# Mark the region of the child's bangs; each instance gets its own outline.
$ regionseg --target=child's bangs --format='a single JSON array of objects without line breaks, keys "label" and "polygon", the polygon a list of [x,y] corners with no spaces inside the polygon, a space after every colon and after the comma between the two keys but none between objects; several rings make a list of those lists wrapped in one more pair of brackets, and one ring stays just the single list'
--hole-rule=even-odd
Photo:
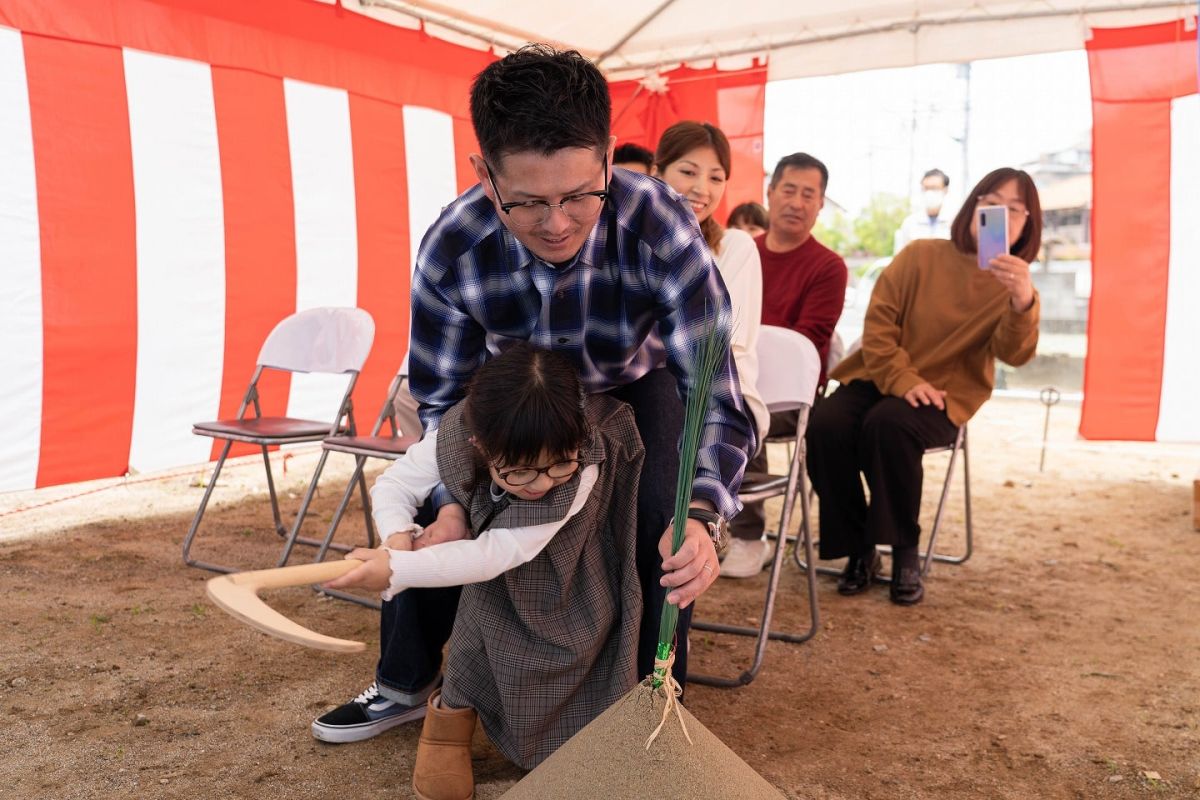
[{"label": "child's bangs", "polygon": [[511,404],[493,429],[494,441],[483,441],[484,448],[494,459],[507,466],[540,464],[544,459],[549,463],[568,458],[584,444],[586,437],[584,418],[577,405],[557,410],[543,396]]}]

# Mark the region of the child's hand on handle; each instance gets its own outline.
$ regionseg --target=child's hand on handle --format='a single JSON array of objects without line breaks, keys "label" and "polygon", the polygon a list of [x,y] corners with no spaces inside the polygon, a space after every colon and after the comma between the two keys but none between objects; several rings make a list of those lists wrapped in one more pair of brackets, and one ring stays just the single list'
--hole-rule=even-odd
[{"label": "child's hand on handle", "polygon": [[[391,567],[387,550],[381,549],[356,548],[344,557],[348,559],[359,559],[364,563],[340,577],[322,584],[323,588],[334,589],[361,588],[379,593],[389,587],[391,576]],[[411,543],[411,536],[406,533],[393,535],[408,537]]]},{"label": "child's hand on handle", "polygon": [[720,571],[716,550],[705,523],[689,518],[686,524],[684,538],[678,551],[672,555],[673,529],[669,526],[659,541],[659,552],[663,559],[662,567],[665,573],[660,582],[662,586],[674,588],[666,598],[667,602],[673,603],[683,610],[712,585]]}]

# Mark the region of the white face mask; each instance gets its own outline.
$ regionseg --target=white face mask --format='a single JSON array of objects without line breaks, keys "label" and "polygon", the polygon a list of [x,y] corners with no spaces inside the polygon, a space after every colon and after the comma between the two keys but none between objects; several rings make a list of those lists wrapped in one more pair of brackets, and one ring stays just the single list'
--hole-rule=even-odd
[{"label": "white face mask", "polygon": [[926,209],[940,209],[946,197],[946,192],[942,190],[927,190],[922,192],[923,207]]}]

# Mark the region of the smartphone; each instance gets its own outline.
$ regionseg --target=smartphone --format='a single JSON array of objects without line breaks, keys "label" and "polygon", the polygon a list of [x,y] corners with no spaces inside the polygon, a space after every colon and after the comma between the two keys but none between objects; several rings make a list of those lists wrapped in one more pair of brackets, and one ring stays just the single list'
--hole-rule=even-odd
[{"label": "smartphone", "polygon": [[976,209],[978,228],[978,241],[977,245],[978,267],[982,269],[989,269],[990,261],[997,256],[1008,253],[1008,209],[1004,206],[981,206]]}]

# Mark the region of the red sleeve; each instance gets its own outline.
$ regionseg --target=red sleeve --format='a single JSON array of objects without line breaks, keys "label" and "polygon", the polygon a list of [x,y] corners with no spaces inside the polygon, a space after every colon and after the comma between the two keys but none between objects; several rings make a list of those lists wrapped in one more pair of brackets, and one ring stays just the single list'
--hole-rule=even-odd
[{"label": "red sleeve", "polygon": [[816,347],[821,358],[822,368],[821,380],[825,381],[826,363],[833,332],[843,310],[848,277],[848,272],[844,261],[834,253],[822,266],[807,288],[799,316],[794,325],[794,329],[808,337]]}]

